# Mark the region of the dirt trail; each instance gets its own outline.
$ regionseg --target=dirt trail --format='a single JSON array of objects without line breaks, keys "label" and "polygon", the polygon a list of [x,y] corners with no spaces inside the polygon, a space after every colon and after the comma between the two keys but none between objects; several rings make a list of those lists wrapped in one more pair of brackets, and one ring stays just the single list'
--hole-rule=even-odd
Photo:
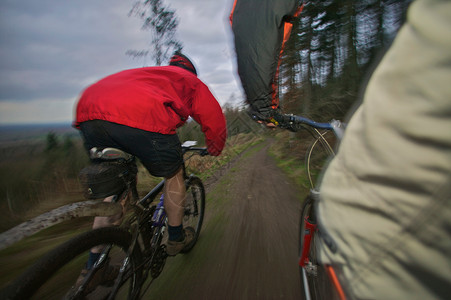
[{"label": "dirt trail", "polygon": [[[300,195],[268,154],[269,145],[265,144],[249,150],[236,160],[228,172],[206,190],[213,190],[215,184],[221,185],[222,197],[226,199],[220,209],[224,219],[221,238],[207,246],[201,244],[206,240],[200,239],[198,244],[185,259],[193,259],[202,252],[202,265],[195,275],[189,277],[189,281],[175,282],[171,295],[157,296],[150,291],[151,298],[162,299],[302,299],[299,275],[297,265],[297,243],[300,202]],[[201,234],[208,235],[210,230],[208,221]]]}]

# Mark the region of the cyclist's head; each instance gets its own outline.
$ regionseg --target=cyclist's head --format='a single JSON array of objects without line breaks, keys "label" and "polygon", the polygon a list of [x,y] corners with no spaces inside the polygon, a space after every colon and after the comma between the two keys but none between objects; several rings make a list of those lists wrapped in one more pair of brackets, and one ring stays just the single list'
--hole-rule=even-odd
[{"label": "cyclist's head", "polygon": [[197,76],[197,72],[192,62],[184,55],[179,51],[176,51],[170,60],[169,65],[173,66],[177,66],[182,68],[191,72]]}]

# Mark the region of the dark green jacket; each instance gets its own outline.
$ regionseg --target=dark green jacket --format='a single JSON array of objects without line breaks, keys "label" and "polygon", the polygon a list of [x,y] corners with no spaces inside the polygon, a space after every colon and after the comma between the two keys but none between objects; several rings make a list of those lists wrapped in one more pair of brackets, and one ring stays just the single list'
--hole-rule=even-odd
[{"label": "dark green jacket", "polygon": [[278,108],[277,79],[279,57],[281,52],[285,34],[289,35],[291,27],[286,25],[294,15],[300,13],[300,5],[302,1],[296,0],[236,0],[230,18],[235,40],[235,47],[237,58],[238,72],[248,101],[253,111],[266,115],[270,115],[272,110]]}]

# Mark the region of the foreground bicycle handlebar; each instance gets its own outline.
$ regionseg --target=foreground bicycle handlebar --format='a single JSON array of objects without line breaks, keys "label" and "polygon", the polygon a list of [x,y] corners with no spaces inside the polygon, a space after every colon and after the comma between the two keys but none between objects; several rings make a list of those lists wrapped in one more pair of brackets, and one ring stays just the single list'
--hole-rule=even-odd
[{"label": "foreground bicycle handlebar", "polygon": [[338,120],[332,120],[328,123],[324,123],[316,122],[310,119],[305,117],[288,114],[283,114],[278,117],[278,123],[281,128],[287,129],[293,131],[297,131],[302,128],[309,127],[309,128],[329,130],[333,131],[337,137],[337,138],[342,139],[344,132],[345,124]]},{"label": "foreground bicycle handlebar", "polygon": [[322,148],[327,157],[335,155],[333,149],[325,136],[328,131],[332,131],[338,140],[342,140],[346,125],[338,120],[333,120],[327,123],[319,123],[305,117],[293,115],[278,115],[277,122],[279,127],[295,132],[305,128],[315,139],[313,143],[307,151],[306,160],[306,164],[307,174],[310,181],[311,190],[305,201],[301,210],[301,214],[299,236],[299,262],[301,281],[305,295],[305,299],[344,299],[344,294],[341,286],[338,280],[331,280],[335,275],[333,268],[330,266],[324,266],[317,260],[316,241],[314,237],[317,231],[317,225],[314,204],[319,196],[313,177],[310,170],[311,160],[315,147]]}]

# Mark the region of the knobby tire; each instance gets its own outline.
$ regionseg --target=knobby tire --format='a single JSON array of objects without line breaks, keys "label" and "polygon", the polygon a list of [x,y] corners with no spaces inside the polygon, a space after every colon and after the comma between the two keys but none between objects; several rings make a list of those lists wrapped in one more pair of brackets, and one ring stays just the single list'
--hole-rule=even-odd
[{"label": "knobby tire", "polygon": [[[67,265],[72,261],[75,262],[80,254],[87,253],[92,247],[100,245],[110,245],[117,246],[123,253],[124,258],[132,241],[132,235],[126,230],[116,227],[107,227],[93,230],[82,234],[64,243],[48,253],[33,265],[2,292],[1,299],[29,299],[35,297],[40,299],[49,298],[56,298],[56,296],[52,296],[45,292],[39,296],[35,296],[39,289],[56,274],[59,279],[56,288],[61,289],[60,283],[66,274],[57,273],[60,269]],[[138,295],[141,283],[141,269],[135,267],[140,265],[141,259],[141,252],[136,246],[133,251],[129,256],[130,264],[134,271],[129,278],[131,280],[129,288],[127,292],[129,299],[134,298],[129,295]],[[69,285],[67,290],[61,290],[63,297],[70,290],[72,285]],[[80,273],[81,267],[73,271]],[[51,292],[54,292],[55,287],[50,287]],[[60,294],[57,299],[62,299]],[[82,259],[86,261],[86,255]],[[76,282],[72,281],[73,285]]]},{"label": "knobby tire", "polygon": [[197,241],[202,227],[205,210],[205,189],[201,180],[196,176],[191,175],[187,182],[185,209],[185,214],[183,220],[183,227],[191,226],[195,232],[193,241],[188,245],[180,252],[186,253],[192,250],[195,245]]}]

